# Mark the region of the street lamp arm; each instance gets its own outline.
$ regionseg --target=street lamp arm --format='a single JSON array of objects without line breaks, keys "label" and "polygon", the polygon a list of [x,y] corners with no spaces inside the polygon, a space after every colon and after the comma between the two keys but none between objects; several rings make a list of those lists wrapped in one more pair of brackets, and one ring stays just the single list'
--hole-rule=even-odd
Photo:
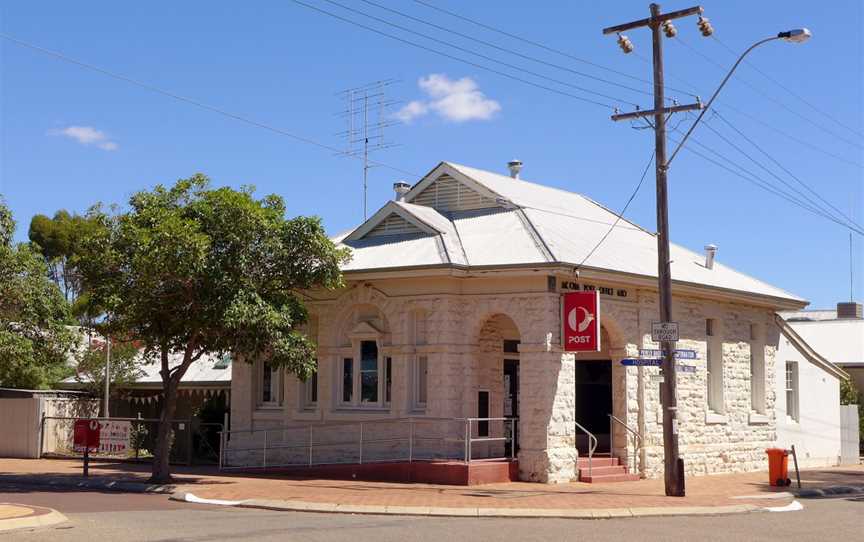
[{"label": "street lamp arm", "polygon": [[668,168],[689,137],[713,103],[718,95],[747,54],[757,47],[768,42],[779,39],[787,39],[784,32],[779,34],[762,40],[755,43],[743,52],[724,78],[696,119],[677,146],[670,157],[662,167]]}]

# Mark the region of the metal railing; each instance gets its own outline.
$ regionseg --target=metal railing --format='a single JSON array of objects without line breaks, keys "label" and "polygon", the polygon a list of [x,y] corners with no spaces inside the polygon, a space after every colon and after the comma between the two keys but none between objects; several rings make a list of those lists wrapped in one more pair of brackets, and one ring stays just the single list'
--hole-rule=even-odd
[{"label": "metal railing", "polygon": [[[516,418],[440,418],[412,417],[401,418],[291,425],[272,428],[229,430],[220,432],[219,469],[269,468],[339,464],[356,464],[437,459],[472,461],[474,457],[474,444],[489,443],[486,459],[506,459],[506,443],[511,442],[509,459],[515,459]],[[480,436],[480,425],[484,421],[488,430],[492,422],[502,424],[495,436],[487,430]],[[450,429],[425,433],[428,428],[436,426]],[[490,444],[505,443],[500,453]]]},{"label": "metal railing", "polygon": [[610,450],[610,454],[614,453],[613,441],[614,429],[614,424],[616,423],[623,427],[633,438],[633,470],[630,472],[637,473],[638,469],[638,460],[642,447],[643,437],[640,433],[612,414],[608,414],[610,421],[610,435],[609,440]]},{"label": "metal railing", "polygon": [[598,440],[596,436],[579,423],[574,421],[575,427],[585,433],[588,437],[588,442],[589,446],[588,451],[588,476],[591,477],[592,475],[592,465],[593,455],[598,445]]}]

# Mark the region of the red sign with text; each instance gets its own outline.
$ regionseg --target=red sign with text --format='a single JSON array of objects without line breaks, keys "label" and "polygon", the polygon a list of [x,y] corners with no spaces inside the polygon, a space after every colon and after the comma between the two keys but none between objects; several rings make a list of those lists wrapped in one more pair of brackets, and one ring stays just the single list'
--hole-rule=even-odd
[{"label": "red sign with text", "polygon": [[576,352],[600,351],[601,347],[600,334],[600,313],[599,292],[595,291],[568,292],[562,295],[562,344],[565,351]]},{"label": "red sign with text", "polygon": [[75,421],[73,435],[73,449],[77,452],[82,452],[86,449],[91,452],[97,451],[100,443],[100,423],[96,420],[79,419]]}]

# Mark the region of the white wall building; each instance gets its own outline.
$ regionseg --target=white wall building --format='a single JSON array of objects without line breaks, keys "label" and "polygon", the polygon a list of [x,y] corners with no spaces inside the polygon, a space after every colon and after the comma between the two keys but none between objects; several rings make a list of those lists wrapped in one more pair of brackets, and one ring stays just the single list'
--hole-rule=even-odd
[{"label": "white wall building", "polygon": [[[545,482],[567,482],[578,476],[577,452],[584,455],[586,438],[579,425],[598,437],[600,449],[649,477],[662,475],[662,436],[659,367],[625,365],[622,361],[658,345],[651,341],[651,322],[657,320],[657,236],[625,219],[618,222],[604,242],[594,249],[618,218],[612,211],[581,195],[443,161],[412,187],[397,190],[397,196],[356,229],[337,239],[352,252],[353,259],[343,268],[347,286],[342,290],[308,292],[309,332],[318,344],[318,374],[306,383],[268,368],[264,361],[234,364],[231,411],[233,429],[294,428],[269,432],[270,461],[288,463],[313,455],[302,447],[327,425],[373,420],[442,419],[438,441],[426,441],[428,448],[464,445],[464,432],[456,422],[449,430],[445,421],[474,417],[518,417],[517,452],[520,479]],[[680,451],[689,475],[765,469],[765,449],[777,442],[775,375],[786,368],[775,359],[780,337],[775,312],[802,310],[807,301],[676,245],[672,245],[673,317],[680,325],[679,348],[695,350],[698,357],[678,376]],[[601,292],[602,351],[575,355],[561,349],[561,293],[574,290]],[[229,447],[236,462],[256,455],[255,433],[233,435]],[[507,431],[496,423],[471,425],[471,436],[500,436]],[[643,446],[637,450],[624,425],[643,435]],[[340,425],[341,439],[355,439],[357,430]],[[393,455],[400,438],[394,425],[390,434]],[[491,445],[472,448],[472,454],[493,454]],[[609,423],[612,414],[622,423]]]},{"label": "white wall building", "polygon": [[799,466],[832,466],[842,463],[841,407],[840,402],[840,381],[849,377],[846,373],[821,355],[797,333],[791,322],[787,323],[778,316],[778,325],[782,330],[776,358],[778,368],[774,384],[777,431],[777,445],[789,450],[794,444],[798,458]]}]

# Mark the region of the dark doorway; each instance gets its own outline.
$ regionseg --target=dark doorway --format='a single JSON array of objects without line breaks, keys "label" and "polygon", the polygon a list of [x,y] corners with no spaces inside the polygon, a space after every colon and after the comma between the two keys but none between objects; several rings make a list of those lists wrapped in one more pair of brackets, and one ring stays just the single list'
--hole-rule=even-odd
[{"label": "dark doorway", "polygon": [[[575,364],[575,420],[598,438],[598,446],[595,453],[609,453],[609,439],[610,423],[608,415],[612,413],[612,366],[610,360],[595,360],[585,361],[577,360]],[[583,432],[577,429],[576,434],[577,447],[580,453],[588,453],[588,438]]]},{"label": "dark doorway", "polygon": [[[505,359],[503,363],[504,398],[503,397],[504,417],[510,419],[514,419],[518,417],[519,364],[519,360],[511,359]],[[513,433],[513,443],[509,440],[505,441],[505,453],[508,457],[515,453],[518,453],[518,426]],[[510,430],[509,423],[505,427],[505,431]],[[509,438],[509,433],[504,436]]]}]

